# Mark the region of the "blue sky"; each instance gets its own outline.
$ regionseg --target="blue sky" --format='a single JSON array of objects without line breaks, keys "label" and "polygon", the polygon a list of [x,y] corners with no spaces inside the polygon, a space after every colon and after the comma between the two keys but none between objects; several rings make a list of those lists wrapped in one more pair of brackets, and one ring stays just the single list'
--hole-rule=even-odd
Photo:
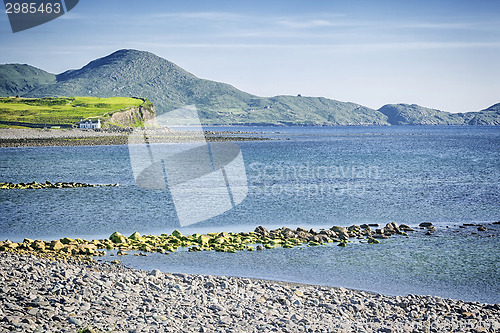
[{"label": "blue sky", "polygon": [[500,101],[500,0],[451,1],[425,0],[420,1],[292,0],[213,1],[127,0],[82,0],[71,12],[46,24],[18,33],[12,34],[6,13],[0,14],[0,63],[27,63],[54,73],[83,66],[95,58],[105,56],[119,49],[128,48],[150,51],[175,63],[199,77],[229,83],[242,90],[261,96],[271,96],[280,94],[318,96],[357,103],[374,108],[390,103],[413,103],[452,112],[478,111]]}]

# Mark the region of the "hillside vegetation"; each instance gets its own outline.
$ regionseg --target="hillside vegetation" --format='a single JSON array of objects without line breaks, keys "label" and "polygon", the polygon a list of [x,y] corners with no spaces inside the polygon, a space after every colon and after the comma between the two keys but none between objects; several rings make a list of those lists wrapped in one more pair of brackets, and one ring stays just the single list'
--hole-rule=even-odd
[{"label": "hillside vegetation", "polygon": [[48,97],[44,98],[0,98],[0,126],[5,127],[48,127],[53,126],[70,127],[74,124],[78,123],[80,119],[97,118],[101,119],[105,124],[116,113],[140,107],[151,106],[151,103],[147,100],[138,98],[122,97],[103,98],[93,97]]},{"label": "hillside vegetation", "polygon": [[133,50],[119,50],[107,56],[95,60],[80,69],[70,70],[57,75],[51,74],[27,65],[0,65],[0,96],[20,95],[24,97],[71,96],[90,96],[97,97],[140,96],[148,98],[155,106],[158,114],[189,105],[195,105],[199,112],[202,124],[221,125],[325,125],[330,126],[339,125],[500,125],[500,114],[498,110],[489,108],[479,112],[456,114],[409,104],[390,104],[376,110],[354,103],[338,101],[321,97],[289,96],[261,97],[244,92],[228,84],[201,79],[167,60],[148,52]]}]

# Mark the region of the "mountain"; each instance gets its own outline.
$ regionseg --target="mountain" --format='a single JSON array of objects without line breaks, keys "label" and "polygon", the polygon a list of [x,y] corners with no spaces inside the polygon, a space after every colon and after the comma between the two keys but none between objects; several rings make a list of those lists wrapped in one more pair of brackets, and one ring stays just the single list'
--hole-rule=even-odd
[{"label": "mountain", "polygon": [[429,109],[414,105],[386,105],[380,109],[376,110],[354,103],[338,101],[320,97],[284,96],[260,97],[239,90],[228,84],[201,79],[183,69],[171,62],[148,52],[133,50],[119,50],[105,57],[94,60],[80,69],[70,70],[57,75],[51,74],[28,65],[0,65],[0,96],[19,95],[23,97],[67,96],[122,97],[146,97],[155,105],[158,114],[191,104],[196,105],[203,124],[278,125],[380,125],[409,124],[451,124],[456,125],[469,124],[498,124],[500,116],[494,109],[483,113],[466,113],[459,116],[441,111]]},{"label": "mountain", "polygon": [[464,116],[467,120],[467,124],[472,125],[500,125],[500,102],[494,105],[477,113],[470,112],[465,114]]},{"label": "mountain", "polygon": [[404,104],[388,104],[380,108],[379,111],[388,117],[388,122],[394,125],[463,125],[464,123],[463,118],[456,114],[446,112],[428,108],[413,104],[412,105]]},{"label": "mountain", "polygon": [[490,107],[479,112],[457,113],[451,113],[428,108],[413,104],[412,105],[404,104],[391,104],[385,105],[377,110],[387,116],[388,122],[393,125],[500,125],[500,102]]},{"label": "mountain", "polygon": [[38,87],[56,82],[56,75],[47,72],[29,65],[15,64],[0,65],[0,96],[10,96],[23,95]]}]

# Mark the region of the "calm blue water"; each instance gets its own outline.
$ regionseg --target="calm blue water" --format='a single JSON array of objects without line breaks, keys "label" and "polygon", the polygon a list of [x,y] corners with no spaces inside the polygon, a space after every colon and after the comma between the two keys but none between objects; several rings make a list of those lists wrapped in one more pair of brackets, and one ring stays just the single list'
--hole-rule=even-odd
[{"label": "calm blue water", "polygon": [[34,181],[70,181],[107,184],[120,183],[119,187],[48,190],[1,190],[0,239],[21,240],[25,237],[51,239],[67,236],[87,238],[106,238],[115,230],[127,235],[135,231],[157,234],[179,229],[185,234],[213,231],[249,231],[260,225],[271,227],[290,226],[321,227],[394,221],[414,225],[429,220],[439,226],[436,235],[393,238],[375,246],[352,244],[346,248],[331,246],[232,254],[179,252],[171,255],[152,255],[140,258],[129,256],[122,259],[135,267],[181,272],[235,275],[348,287],[392,294],[416,293],[490,302],[500,302],[499,231],[494,225],[486,225],[492,237],[480,237],[473,228],[459,229],[455,226],[462,222],[486,223],[500,220],[500,129],[492,127],[283,127],[207,128],[219,130],[257,132],[251,135],[269,137],[275,140],[239,142],[245,164],[249,190],[247,198],[234,209],[198,224],[180,228],[170,193],[166,191],[141,189],[135,185],[127,146],[9,148],[0,148],[0,181],[25,182]]}]

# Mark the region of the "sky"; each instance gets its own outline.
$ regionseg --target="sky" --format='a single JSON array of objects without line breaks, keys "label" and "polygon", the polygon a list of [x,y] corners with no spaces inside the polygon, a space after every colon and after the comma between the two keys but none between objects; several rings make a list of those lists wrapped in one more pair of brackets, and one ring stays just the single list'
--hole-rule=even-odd
[{"label": "sky", "polygon": [[48,23],[13,34],[5,10],[0,15],[0,63],[26,63],[56,74],[66,70],[80,68],[96,58],[105,56],[119,49],[136,49],[151,52],[175,63],[198,77],[228,83],[241,90],[261,96],[289,95],[318,96],[353,102],[377,109],[386,104],[399,103],[416,104],[451,112],[478,111],[500,102],[500,0],[422,0],[418,1],[396,0],[363,1],[359,0],[254,0],[248,1],[194,0],[82,0],[68,13]]}]

